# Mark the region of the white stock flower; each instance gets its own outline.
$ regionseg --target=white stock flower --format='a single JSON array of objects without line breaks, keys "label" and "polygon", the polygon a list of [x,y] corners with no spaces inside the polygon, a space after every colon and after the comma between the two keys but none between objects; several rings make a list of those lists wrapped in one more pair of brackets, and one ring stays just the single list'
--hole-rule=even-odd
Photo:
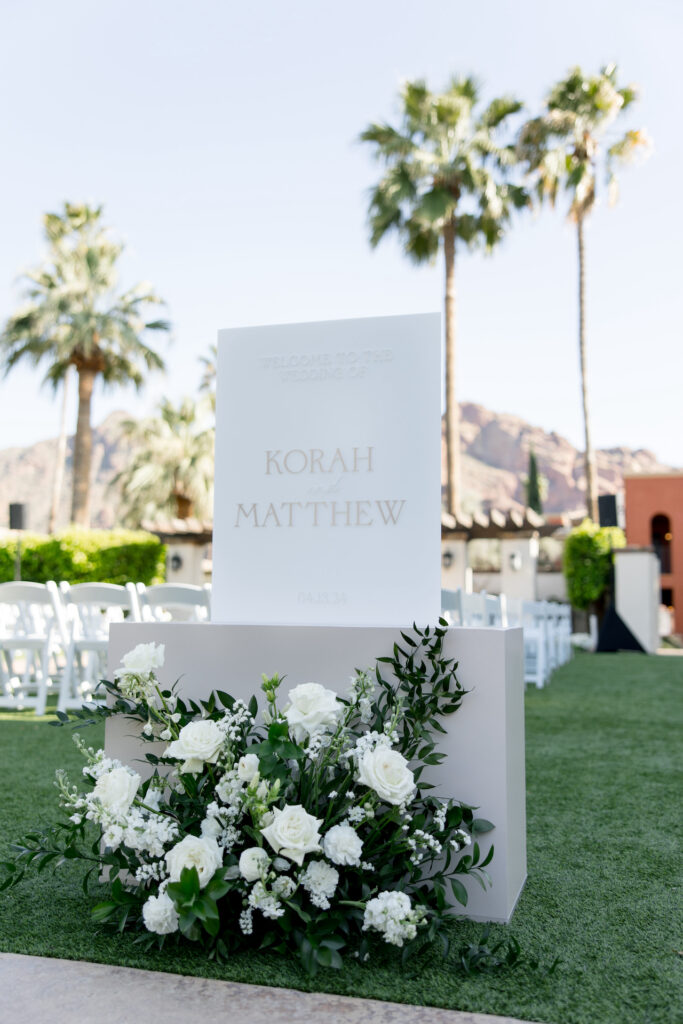
[{"label": "white stock flower", "polygon": [[184,868],[196,868],[199,878],[200,889],[204,887],[211,879],[216,871],[222,865],[223,855],[222,851],[214,839],[210,837],[199,837],[188,835],[165,854],[170,880],[175,883],[180,880],[181,873]]},{"label": "white stock flower", "polygon": [[415,786],[414,777],[405,758],[399,752],[383,745],[363,753],[358,762],[358,780],[375,791],[382,800],[396,806],[403,804],[413,793]]},{"label": "white stock flower", "polygon": [[167,747],[164,756],[184,760],[180,770],[187,773],[200,773],[204,763],[216,763],[217,757],[225,738],[223,732],[215,722],[209,719],[201,719],[190,723],[181,729],[178,738]]},{"label": "white stock flower", "polygon": [[248,753],[242,756],[239,760],[237,766],[237,774],[240,781],[250,783],[259,770],[259,760],[257,755]]},{"label": "white stock flower", "polygon": [[339,824],[332,827],[325,835],[323,839],[323,849],[326,855],[333,863],[341,865],[359,865],[363,843],[354,828],[347,824]]},{"label": "white stock flower", "polygon": [[92,795],[109,813],[118,817],[125,817],[135,797],[141,781],[141,776],[125,767],[116,767],[100,776],[95,785]]},{"label": "white stock flower", "polygon": [[260,878],[264,870],[269,863],[270,859],[266,851],[259,847],[254,847],[246,850],[241,854],[239,862],[239,870],[241,875],[249,882],[254,882]]},{"label": "white stock flower", "polygon": [[311,816],[301,805],[286,805],[282,810],[273,808],[273,822],[267,827],[261,829],[262,834],[274,851],[302,866],[305,854],[320,850],[319,828],[323,821]]},{"label": "white stock flower", "polygon": [[159,934],[169,934],[178,930],[178,913],[171,899],[165,891],[156,896],[150,896],[143,906],[142,911],[143,920],[147,930]]},{"label": "white stock flower", "polygon": [[122,657],[123,669],[118,669],[116,675],[127,673],[138,675],[146,675],[163,666],[165,648],[164,644],[144,643],[138,645]]},{"label": "white stock flower", "polygon": [[417,926],[426,914],[422,908],[412,909],[410,898],[405,893],[396,891],[382,891],[378,896],[367,903],[364,914],[363,930],[374,929],[380,932],[387,943],[401,947],[406,939],[410,940],[416,936]]},{"label": "white stock flower", "polygon": [[300,743],[307,739],[335,729],[339,717],[343,710],[343,705],[338,701],[336,693],[314,682],[308,682],[295,686],[288,694],[289,705],[284,712],[290,728],[290,732],[296,742]]}]

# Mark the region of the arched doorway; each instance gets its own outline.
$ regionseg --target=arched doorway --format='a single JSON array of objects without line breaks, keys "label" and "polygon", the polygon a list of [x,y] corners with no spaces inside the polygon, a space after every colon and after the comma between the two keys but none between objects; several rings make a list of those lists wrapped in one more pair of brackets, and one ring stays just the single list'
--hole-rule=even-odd
[{"label": "arched doorway", "polygon": [[660,571],[663,573],[671,573],[671,544],[672,536],[669,516],[662,514],[656,514],[651,521],[651,541],[660,562]]}]

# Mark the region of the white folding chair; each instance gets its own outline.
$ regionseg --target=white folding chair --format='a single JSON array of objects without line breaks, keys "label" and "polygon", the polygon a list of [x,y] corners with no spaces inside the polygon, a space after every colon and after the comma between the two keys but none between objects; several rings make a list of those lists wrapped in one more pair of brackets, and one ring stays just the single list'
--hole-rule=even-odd
[{"label": "white folding chair", "polygon": [[34,707],[37,715],[44,715],[48,691],[58,670],[57,657],[66,640],[58,593],[55,585],[19,581],[0,584],[0,706],[15,708]]},{"label": "white folding chair", "polygon": [[564,664],[570,660],[572,656],[572,646],[571,641],[572,625],[571,606],[564,604],[559,606],[558,617],[560,664]]},{"label": "white folding chair", "polygon": [[486,596],[485,592],[468,594],[462,593],[462,608],[463,620],[462,625],[470,627],[484,627],[486,624]]},{"label": "white folding chair", "polygon": [[64,601],[69,629],[69,644],[67,652],[66,667],[61,681],[58,710],[64,710],[69,707],[80,707],[84,700],[93,698],[105,670],[109,631],[111,622],[132,621],[141,621],[137,592],[133,584],[128,582],[125,586],[101,583],[87,583],[71,585],[61,582],[60,589]]},{"label": "white folding chair", "polygon": [[441,589],[441,609],[443,617],[452,625],[459,626],[463,626],[462,590],[459,588],[455,590]]},{"label": "white folding chair", "polygon": [[148,622],[176,621],[207,622],[210,617],[210,589],[206,586],[196,586],[188,584],[160,584],[147,587],[140,583],[136,585],[142,620]]},{"label": "white folding chair", "polygon": [[541,689],[545,684],[548,670],[547,663],[547,647],[545,621],[545,612],[542,602],[526,602],[522,603],[522,623],[524,634],[524,666],[525,682],[531,683]]},{"label": "white folding chair", "polygon": [[562,607],[559,603],[553,602],[546,603],[547,618],[548,640],[550,655],[549,661],[550,673],[564,663],[563,634],[563,624]]},{"label": "white folding chair", "polygon": [[484,624],[489,627],[501,627],[503,624],[503,619],[501,598],[496,595],[485,594],[484,599]]},{"label": "white folding chair", "polygon": [[512,627],[517,627],[522,625],[522,600],[518,598],[511,598],[501,595],[501,600],[504,600],[506,625]]}]

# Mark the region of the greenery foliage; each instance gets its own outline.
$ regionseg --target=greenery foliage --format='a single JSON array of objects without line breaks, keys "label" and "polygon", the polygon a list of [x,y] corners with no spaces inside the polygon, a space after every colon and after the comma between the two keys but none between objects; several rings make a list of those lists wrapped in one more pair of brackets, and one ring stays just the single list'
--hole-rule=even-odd
[{"label": "greenery foliage", "polygon": [[[51,536],[29,533],[21,534],[21,575],[24,580],[42,583],[52,580],[74,583],[99,582],[122,584],[131,581],[149,585],[163,581],[165,574],[165,547],[156,536],[142,531],[118,530],[94,530],[72,527]],[[12,536],[0,539],[0,583],[15,579],[16,539]]]},{"label": "greenery foliage", "polygon": [[541,484],[541,480],[535,453],[532,448],[529,453],[529,460],[528,475],[525,482],[526,500],[527,507],[541,515],[543,511],[542,505]]},{"label": "greenery foliage", "polygon": [[581,525],[573,529],[566,540],[564,551],[563,566],[567,584],[569,600],[574,608],[588,610],[601,599],[609,583],[612,564],[612,549],[624,547],[626,543],[624,532],[619,527],[600,527],[587,518]]}]

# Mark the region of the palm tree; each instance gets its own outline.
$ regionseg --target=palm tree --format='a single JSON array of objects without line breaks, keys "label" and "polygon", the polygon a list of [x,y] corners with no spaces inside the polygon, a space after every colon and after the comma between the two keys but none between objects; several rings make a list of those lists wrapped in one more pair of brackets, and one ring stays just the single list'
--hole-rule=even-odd
[{"label": "palm tree", "polygon": [[548,201],[554,206],[560,188],[564,187],[570,194],[569,219],[576,224],[578,249],[579,351],[581,390],[585,437],[586,504],[589,517],[597,523],[597,476],[590,428],[587,383],[585,322],[585,259],[584,224],[596,205],[599,175],[603,171],[610,204],[617,199],[616,165],[631,158],[647,144],[643,131],[630,130],[619,136],[612,136],[611,129],[615,120],[638,96],[633,86],[618,88],[616,66],[612,64],[603,68],[598,75],[588,76],[577,66],[550,90],[543,115],[530,120],[520,129],[517,154],[528,170],[539,202]]},{"label": "palm tree", "polygon": [[107,387],[132,383],[138,388],[144,383],[144,370],[163,369],[163,359],[142,341],[147,331],[169,331],[167,320],[145,320],[146,307],[162,302],[147,283],[120,293],[116,291],[116,265],[124,246],[111,240],[101,223],[102,208],[66,203],[63,212],[44,215],[43,221],[49,249],[45,264],[26,273],[25,305],[8,320],[0,339],[0,349],[6,373],[20,360],[49,364],[44,378],[56,388],[65,378],[70,365],[75,367],[78,379],[78,413],[74,446],[74,463],[71,520],[78,525],[90,525],[90,477],[92,446],[91,403],[94,384],[99,377]]},{"label": "palm tree", "polygon": [[206,393],[212,410],[215,412],[216,402],[217,367],[218,357],[217,343],[210,344],[208,355],[199,357],[200,361],[203,365],[202,375],[200,383],[200,391]]},{"label": "palm tree", "polygon": [[195,515],[201,519],[212,515],[214,467],[214,430],[210,423],[211,417],[210,402],[195,403],[192,399],[184,398],[176,408],[167,398],[161,401],[158,415],[138,422],[131,420],[122,423],[122,432],[132,447],[133,453],[128,466],[112,480],[112,487],[121,486],[123,495],[121,510],[124,521],[131,526],[139,526],[143,519],[163,514],[185,518]]},{"label": "palm tree", "polygon": [[455,369],[456,353],[455,262],[457,245],[471,247],[480,244],[491,250],[502,238],[513,208],[527,204],[525,191],[510,181],[510,171],[516,161],[514,147],[498,142],[498,132],[522,105],[511,96],[495,99],[479,113],[475,113],[480,89],[472,78],[453,79],[444,93],[432,93],[423,81],[406,82],[401,89],[401,124],[396,128],[387,123],[372,123],[360,136],[362,141],[373,143],[376,156],[387,166],[384,174],[371,193],[369,209],[370,243],[374,247],[393,230],[398,233],[407,256],[415,262],[433,261],[441,247],[444,254],[445,276],[447,507],[456,516],[460,505],[460,441]]}]

